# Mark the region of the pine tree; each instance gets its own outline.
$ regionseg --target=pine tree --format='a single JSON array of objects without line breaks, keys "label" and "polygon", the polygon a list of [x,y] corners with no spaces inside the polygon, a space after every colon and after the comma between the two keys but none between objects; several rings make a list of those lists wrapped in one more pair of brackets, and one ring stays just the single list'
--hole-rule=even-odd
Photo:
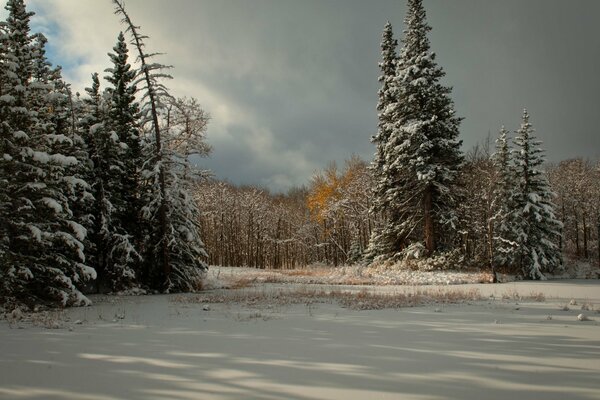
[{"label": "pine tree", "polygon": [[137,89],[133,82],[137,74],[128,62],[128,50],[123,33],[118,34],[117,45],[113,48],[114,52],[108,54],[114,66],[104,71],[110,73],[104,78],[113,86],[107,90],[109,95],[109,105],[107,125],[110,130],[114,131],[125,148],[122,154],[121,190],[119,194],[119,206],[116,212],[124,232],[130,236],[133,243],[138,246],[142,243],[139,212],[141,207],[140,199],[141,185],[140,171],[143,163],[140,133],[138,125],[139,107],[135,97]]},{"label": "pine tree", "polygon": [[456,117],[450,95],[451,89],[442,85],[440,81],[445,74],[435,61],[435,54],[431,52],[427,33],[431,29],[427,24],[425,11],[421,0],[409,0],[405,35],[402,41],[403,45],[396,67],[396,74],[392,86],[395,101],[388,107],[388,114],[392,121],[392,129],[384,150],[386,178],[384,195],[380,194],[388,205],[384,208],[388,215],[388,221],[382,232],[382,237],[391,237],[395,239],[396,252],[409,245],[421,246],[418,242],[422,240],[428,254],[451,247],[457,217],[455,211],[458,192],[458,177],[463,161],[458,134],[460,119]]},{"label": "pine tree", "polygon": [[512,163],[511,150],[509,143],[508,132],[503,126],[496,141],[496,151],[492,157],[493,162],[497,175],[497,180],[493,195],[493,205],[492,203],[493,214],[489,223],[492,224],[493,234],[492,244],[493,250],[493,266],[509,266],[514,265],[514,253],[516,246],[516,236],[512,219],[514,207],[514,189],[516,185],[515,178],[515,170]]},{"label": "pine tree", "polygon": [[92,152],[93,171],[92,184],[95,201],[92,214],[95,222],[93,232],[96,251],[92,255],[98,275],[99,291],[119,291],[128,289],[135,286],[136,278],[134,266],[139,258],[138,253],[130,241],[130,236],[124,230],[119,216],[123,213],[124,205],[122,201],[125,147],[120,140],[116,132],[110,129],[106,100],[100,92],[100,86],[98,74],[93,74],[92,79],[93,83],[91,88],[86,89],[89,96],[87,100],[88,114],[84,121],[84,129],[87,129],[86,139]]},{"label": "pine tree", "polygon": [[[393,118],[390,107],[396,100],[394,94],[393,85],[398,61],[398,57],[396,53],[397,41],[394,37],[391,23],[387,21],[382,36],[381,49],[382,59],[379,65],[381,72],[379,79],[381,86],[378,92],[378,102],[377,106],[378,116],[378,130],[372,141],[376,147],[376,151],[371,167],[374,178],[374,202],[371,212],[377,214],[383,214],[385,218],[390,206],[386,191],[391,187],[387,169],[385,149],[393,127]],[[377,256],[385,256],[398,247],[394,235],[382,236],[382,229],[377,227],[372,235],[367,252],[366,259],[372,259]]]},{"label": "pine tree", "polygon": [[0,110],[2,118],[2,146],[4,151],[1,175],[6,184],[0,220],[6,223],[4,258],[0,267],[1,292],[4,300],[31,305],[45,303],[64,306],[90,304],[75,285],[95,277],[95,271],[84,264],[84,248],[82,242],[86,232],[74,218],[64,189],[79,161],[71,155],[73,143],[61,129],[59,120],[55,116],[63,98],[58,89],[60,78],[59,70],[52,70],[44,55],[45,38],[40,35],[30,36],[29,20],[33,13],[27,12],[23,0],[9,0],[6,7],[9,12],[2,37],[3,71]]},{"label": "pine tree", "polygon": [[548,181],[542,166],[545,161],[541,147],[541,142],[535,137],[533,128],[529,120],[529,113],[524,109],[521,125],[515,138],[515,148],[513,155],[517,185],[513,198],[514,209],[511,222],[514,226],[518,248],[515,253],[515,261],[525,277],[532,279],[544,279],[544,273],[553,271],[562,264],[558,241],[560,234],[561,223],[555,216],[554,207],[552,200],[553,195],[550,189]]}]

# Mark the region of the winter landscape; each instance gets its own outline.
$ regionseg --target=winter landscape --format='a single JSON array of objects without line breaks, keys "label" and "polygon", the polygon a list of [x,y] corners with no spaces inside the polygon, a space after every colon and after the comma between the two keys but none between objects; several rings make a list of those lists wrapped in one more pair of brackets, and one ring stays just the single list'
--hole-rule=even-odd
[{"label": "winter landscape", "polygon": [[598,2],[426,0],[329,1],[182,1],[6,0],[0,24],[0,399],[449,399],[600,399],[600,143],[596,134],[598,38]]}]

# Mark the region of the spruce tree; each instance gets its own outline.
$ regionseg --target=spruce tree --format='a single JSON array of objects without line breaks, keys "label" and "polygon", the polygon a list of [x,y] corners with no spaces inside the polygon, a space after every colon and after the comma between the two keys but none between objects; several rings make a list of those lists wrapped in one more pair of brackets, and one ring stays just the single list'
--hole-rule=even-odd
[{"label": "spruce tree", "polygon": [[542,168],[544,159],[541,143],[534,135],[534,130],[529,120],[529,113],[524,109],[521,125],[515,138],[515,147],[513,154],[517,184],[513,197],[514,212],[511,218],[516,236],[517,248],[515,252],[515,262],[520,269],[524,277],[531,279],[544,279],[544,273],[553,271],[563,264],[558,243],[560,235],[561,223],[556,217],[552,200],[553,195],[550,189],[546,175]]},{"label": "spruce tree", "polygon": [[455,211],[458,193],[458,175],[463,162],[463,157],[460,148],[461,142],[458,138],[460,119],[455,116],[453,103],[450,97],[451,88],[443,86],[440,81],[445,74],[435,61],[435,54],[431,52],[427,33],[431,30],[426,21],[426,14],[421,0],[408,0],[405,35],[402,41],[403,46],[396,67],[396,75],[392,83],[394,102],[387,108],[392,127],[384,151],[386,176],[385,191],[378,195],[388,204],[384,207],[389,219],[383,230],[382,237],[394,237],[395,252],[412,245],[419,249],[424,247],[430,256],[434,251],[451,248],[457,217]]},{"label": "spruce tree", "polygon": [[507,267],[514,265],[514,253],[516,246],[516,235],[512,219],[514,208],[514,190],[516,185],[515,170],[512,163],[511,150],[509,143],[508,131],[503,126],[496,141],[496,151],[492,157],[493,163],[496,170],[497,179],[493,194],[493,201],[492,206],[493,214],[491,218],[490,224],[492,224],[493,234],[492,244],[493,252],[493,265]]},{"label": "spruce tree", "polygon": [[84,229],[73,217],[68,198],[65,194],[65,183],[72,178],[71,172],[80,162],[71,154],[73,143],[61,128],[59,119],[54,116],[61,113],[62,95],[58,90],[60,78],[59,70],[52,70],[44,55],[45,37],[30,35],[29,21],[33,13],[27,12],[23,0],[9,0],[6,7],[9,12],[2,37],[3,73],[0,101],[0,113],[2,120],[3,161],[0,172],[5,183],[0,220],[5,223],[4,255],[0,269],[1,292],[4,300],[32,305],[43,303],[64,306],[90,304],[75,285],[95,276],[95,271],[84,264]]},{"label": "spruce tree", "polygon": [[92,87],[86,90],[89,96],[87,100],[88,112],[84,121],[84,127],[89,148],[93,151],[91,158],[93,165],[92,187],[95,200],[92,214],[95,221],[93,231],[95,247],[95,251],[92,256],[98,275],[98,290],[103,291],[119,291],[129,289],[136,285],[136,276],[134,266],[138,259],[138,253],[130,241],[130,236],[124,231],[120,218],[124,205],[122,201],[125,145],[121,142],[116,132],[110,129],[110,119],[108,118],[107,101],[101,93],[98,74],[92,74]]},{"label": "spruce tree", "polygon": [[[382,59],[379,65],[381,72],[379,79],[381,86],[378,92],[378,102],[377,106],[378,116],[378,132],[371,140],[377,148],[371,166],[371,170],[374,177],[374,203],[370,212],[381,214],[385,222],[389,216],[390,205],[387,192],[391,184],[387,170],[385,149],[393,127],[393,116],[390,112],[390,107],[395,101],[393,85],[398,61],[396,50],[398,42],[394,37],[391,23],[387,21],[382,35],[381,50]],[[398,247],[394,235],[383,236],[381,227],[376,227],[369,243],[366,258],[371,259],[377,256],[385,256]]]},{"label": "spruce tree", "polygon": [[110,73],[104,78],[113,86],[108,89],[109,99],[107,118],[107,127],[116,133],[120,142],[124,148],[122,152],[122,160],[121,189],[118,200],[119,206],[116,212],[121,224],[122,229],[130,236],[133,243],[139,246],[142,241],[139,215],[141,206],[140,200],[141,186],[140,172],[143,163],[140,132],[138,124],[139,114],[139,107],[135,97],[137,89],[133,82],[136,76],[136,72],[128,62],[128,50],[123,32],[118,35],[117,43],[113,49],[114,53],[108,53],[114,66],[104,71]]}]

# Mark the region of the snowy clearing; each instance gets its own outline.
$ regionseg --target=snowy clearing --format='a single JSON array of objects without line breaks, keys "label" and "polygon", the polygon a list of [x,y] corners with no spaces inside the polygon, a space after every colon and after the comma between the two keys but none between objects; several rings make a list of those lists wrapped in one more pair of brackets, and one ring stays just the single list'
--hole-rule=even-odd
[{"label": "snowy clearing", "polygon": [[[600,388],[600,335],[600,286],[597,281],[582,281],[521,282],[504,284],[431,287],[431,290],[477,290],[484,299],[454,305],[436,304],[408,308],[360,311],[339,306],[335,301],[318,301],[295,304],[234,301],[242,293],[271,293],[284,287],[289,293],[316,287],[332,291],[333,286],[264,284],[237,290],[217,290],[206,292],[232,296],[232,301],[216,304],[196,303],[194,294],[128,297],[93,296],[94,306],[40,315],[33,322],[13,321],[0,323],[0,399],[24,399],[107,400],[120,399],[366,399],[504,399],[597,399]],[[415,287],[389,286],[369,289],[377,293],[410,293]],[[336,286],[337,290],[353,290],[359,294],[362,288]],[[579,314],[584,314],[589,321],[580,321]]]}]

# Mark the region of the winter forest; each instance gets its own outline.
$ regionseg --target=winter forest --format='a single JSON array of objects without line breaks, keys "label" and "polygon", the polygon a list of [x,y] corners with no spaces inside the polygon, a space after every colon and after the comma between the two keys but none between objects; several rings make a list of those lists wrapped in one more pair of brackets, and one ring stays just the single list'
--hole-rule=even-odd
[{"label": "winter forest", "polygon": [[[476,69],[492,87],[502,80],[502,70],[515,81],[507,90],[528,90],[507,62],[492,70],[484,56],[464,59],[466,53],[511,50],[536,41],[521,35],[510,44],[496,35],[518,33],[527,12],[535,12],[537,28],[555,29],[554,18],[571,21],[561,0],[455,2],[414,0],[404,2],[180,0],[176,2],[104,0],[116,27],[100,64],[92,62],[100,42],[90,35],[62,49],[52,42],[72,41],[93,14],[98,32],[108,26],[97,0],[66,1],[6,0],[0,30],[0,400],[290,399],[295,400],[340,399],[598,399],[599,387],[600,257],[600,161],[592,156],[550,158],[560,142],[548,111],[568,120],[575,141],[584,139],[573,96],[556,99],[568,113],[510,93],[510,108],[493,107],[495,92],[464,101]],[[468,119],[498,121],[512,107],[520,111],[488,132],[475,132]],[[590,0],[568,3],[579,23],[600,7]],[[524,17],[500,21],[497,32],[482,18],[503,12]],[[372,155],[349,151],[353,128]],[[374,22],[378,21],[372,38],[345,38]],[[587,47],[582,59],[599,52],[592,39],[573,29]],[[151,13],[160,13],[161,35],[146,27]],[[557,64],[574,44],[551,49]],[[445,58],[459,52],[459,70],[448,68]],[[574,75],[566,79],[578,96],[585,91]],[[366,57],[374,72],[369,87],[368,73],[357,66]],[[57,28],[56,16],[76,26],[72,31]],[[246,179],[263,171],[280,180],[258,180]],[[170,61],[170,52],[185,52],[184,64]],[[278,131],[262,121],[279,119],[286,127]],[[468,21],[477,28],[456,41]],[[190,43],[205,45],[206,52],[193,52]],[[373,118],[367,131],[356,121]],[[581,72],[588,87],[598,80]],[[457,44],[447,53],[445,35]],[[374,88],[359,107],[365,87]],[[189,73],[203,77],[202,84],[189,79]],[[546,70],[529,64],[536,77]],[[241,107],[236,98],[244,98],[252,107]],[[558,95],[549,89],[537,99]],[[596,112],[596,92],[588,107]],[[596,21],[578,28],[597,29]],[[202,36],[200,28],[219,31]],[[518,58],[519,72],[528,60]]]},{"label": "winter forest", "polygon": [[527,109],[514,119],[521,125],[514,133],[505,129],[465,153],[461,148],[460,129],[461,117],[455,114],[450,88],[441,83],[444,73],[430,48],[425,10],[420,1],[410,1],[405,31],[399,42],[389,21],[384,27],[381,44],[377,133],[371,138],[375,151],[372,161],[350,156],[341,168],[332,162],[305,185],[277,195],[259,187],[237,186],[212,178],[191,156],[208,156],[211,148],[205,137],[210,117],[195,98],[176,98],[168,90],[170,67],[157,62],[149,39],[128,15],[122,2],[114,0],[115,12],[124,25],[109,56],[110,67],[92,76],[85,94],[74,93],[45,55],[46,37],[30,30],[31,17],[22,0],[10,0],[6,6],[10,16],[1,24],[1,95],[2,135],[0,229],[1,291],[4,304],[88,305],[88,299],[81,293],[199,291],[208,265],[287,269],[323,264],[332,266],[375,263],[432,264],[444,269],[480,269],[515,273],[527,279],[545,279],[545,274],[560,271],[566,258],[600,263],[600,166],[586,159],[573,159],[554,164],[545,163],[543,143],[537,137]]}]

